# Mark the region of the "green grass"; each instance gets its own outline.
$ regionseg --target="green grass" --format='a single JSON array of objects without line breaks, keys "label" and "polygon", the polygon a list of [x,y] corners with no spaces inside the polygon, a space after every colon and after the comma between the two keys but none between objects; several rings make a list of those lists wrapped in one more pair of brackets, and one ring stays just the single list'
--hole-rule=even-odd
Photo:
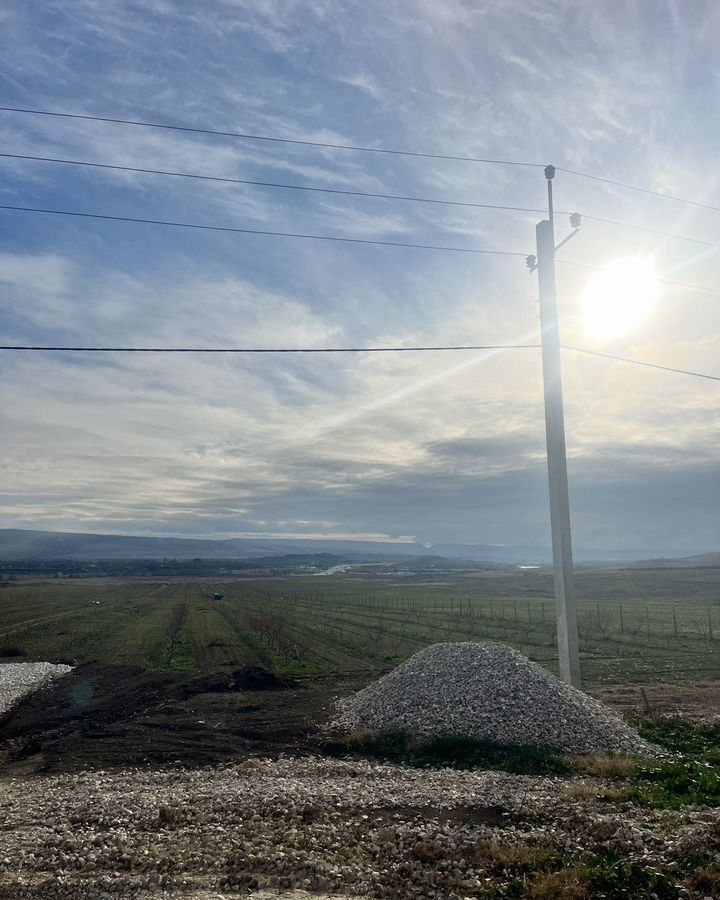
[{"label": "green grass", "polygon": [[643,737],[650,741],[671,751],[690,755],[701,756],[714,763],[720,765],[720,723],[692,723],[679,717],[663,716],[661,717],[643,717],[636,720],[635,724]]},{"label": "green grass", "polygon": [[580,861],[559,857],[555,861],[556,867],[548,873],[536,874],[527,893],[524,880],[518,886],[519,891],[515,896],[554,899],[559,897],[574,898],[603,898],[607,900],[646,900],[652,895],[669,900],[679,895],[671,874],[656,870],[607,851],[598,851],[591,853],[589,859]]},{"label": "green grass", "polygon": [[690,804],[720,807],[720,725],[688,722],[675,717],[660,717],[639,722],[639,730],[643,736],[673,753],[672,758],[653,764],[640,764],[635,773],[632,786],[623,792],[623,798],[647,807],[677,809]]},{"label": "green grass", "polygon": [[527,840],[508,845],[491,840],[487,840],[478,844],[469,854],[472,865],[489,873],[491,882],[487,890],[477,896],[492,898],[530,898],[534,900],[599,900],[645,900],[653,895],[666,900],[679,897],[675,879],[686,873],[660,871],[601,846],[587,847],[582,854],[568,852],[565,848],[551,842],[532,843]]}]

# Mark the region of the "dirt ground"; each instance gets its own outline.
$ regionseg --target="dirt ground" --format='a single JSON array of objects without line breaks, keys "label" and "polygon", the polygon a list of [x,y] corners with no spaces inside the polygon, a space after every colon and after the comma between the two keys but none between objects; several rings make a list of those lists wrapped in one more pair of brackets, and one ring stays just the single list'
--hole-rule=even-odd
[{"label": "dirt ground", "polygon": [[720,680],[704,680],[695,682],[675,683],[608,685],[588,689],[588,693],[622,713],[647,711],[662,715],[679,715],[696,721],[715,719],[720,716]]},{"label": "dirt ground", "polygon": [[[0,721],[0,774],[15,775],[42,772],[66,772],[134,765],[163,765],[202,766],[257,756],[299,755],[317,752],[323,738],[322,727],[330,719],[334,700],[362,688],[369,677],[322,678],[299,681],[280,680],[260,669],[247,669],[232,675],[188,676],[184,674],[154,673],[130,667],[90,664],[77,667],[72,673],[27,698]],[[720,716],[720,681],[709,681],[692,684],[646,684],[644,697],[638,685],[605,686],[590,690],[593,695],[624,713],[650,708],[655,713],[679,713],[696,719]]]},{"label": "dirt ground", "polygon": [[90,664],[79,666],[63,678],[24,699],[0,723],[0,774],[31,774],[37,772],[65,772],[133,765],[166,765],[201,766],[254,756],[274,756],[284,753],[299,754],[317,751],[320,726],[329,719],[334,698],[356,691],[363,684],[356,679],[316,679],[300,682],[278,679],[261,669],[247,669],[232,676],[223,674],[191,677],[183,674],[153,673],[131,667]]}]

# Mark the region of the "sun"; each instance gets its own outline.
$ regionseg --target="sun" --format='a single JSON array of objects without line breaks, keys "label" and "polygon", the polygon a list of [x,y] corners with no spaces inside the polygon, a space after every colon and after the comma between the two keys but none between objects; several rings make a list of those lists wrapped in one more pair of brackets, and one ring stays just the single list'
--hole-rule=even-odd
[{"label": "sun", "polygon": [[591,279],[583,293],[583,316],[587,332],[594,337],[602,339],[622,336],[635,330],[650,312],[661,291],[661,286],[652,262],[646,258],[630,257],[613,261]]}]

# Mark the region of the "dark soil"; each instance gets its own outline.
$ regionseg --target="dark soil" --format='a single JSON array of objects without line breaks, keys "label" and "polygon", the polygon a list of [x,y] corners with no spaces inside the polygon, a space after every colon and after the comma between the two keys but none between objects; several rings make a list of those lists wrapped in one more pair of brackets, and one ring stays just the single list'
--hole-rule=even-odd
[{"label": "dark soil", "polygon": [[46,688],[28,696],[0,721],[0,774],[71,771],[132,765],[180,765],[190,767],[220,763],[248,756],[318,751],[320,726],[329,718],[333,700],[362,686],[356,681],[323,680],[295,683],[254,666],[229,674],[200,675],[188,678],[187,674],[150,672],[134,667],[93,664],[81,665]]},{"label": "dark soil", "polygon": [[511,824],[521,820],[501,807],[495,806],[458,806],[448,809],[433,807],[419,807],[398,806],[375,809],[368,813],[373,822],[382,822],[390,825],[395,824],[399,821],[430,821],[437,822],[441,825],[489,825],[494,826]]}]

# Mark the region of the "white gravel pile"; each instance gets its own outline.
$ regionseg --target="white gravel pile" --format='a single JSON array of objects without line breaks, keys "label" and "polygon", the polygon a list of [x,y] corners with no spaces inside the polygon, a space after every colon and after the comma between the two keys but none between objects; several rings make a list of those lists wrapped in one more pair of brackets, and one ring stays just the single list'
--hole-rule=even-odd
[{"label": "white gravel pile", "polygon": [[392,672],[350,697],[338,701],[339,715],[333,725],[344,730],[368,729],[377,732],[403,731],[423,740],[443,735],[473,736],[511,744],[548,745],[563,751],[582,754],[607,751],[616,751],[644,755],[655,755],[656,750],[605,706],[582,692],[562,682],[520,653],[504,645],[491,642],[438,643],[422,650]]},{"label": "white gravel pile", "polygon": [[54,664],[46,662],[36,663],[16,663],[0,664],[0,716],[6,712],[24,696],[36,690],[50,681],[71,671],[73,667],[62,664]]}]

